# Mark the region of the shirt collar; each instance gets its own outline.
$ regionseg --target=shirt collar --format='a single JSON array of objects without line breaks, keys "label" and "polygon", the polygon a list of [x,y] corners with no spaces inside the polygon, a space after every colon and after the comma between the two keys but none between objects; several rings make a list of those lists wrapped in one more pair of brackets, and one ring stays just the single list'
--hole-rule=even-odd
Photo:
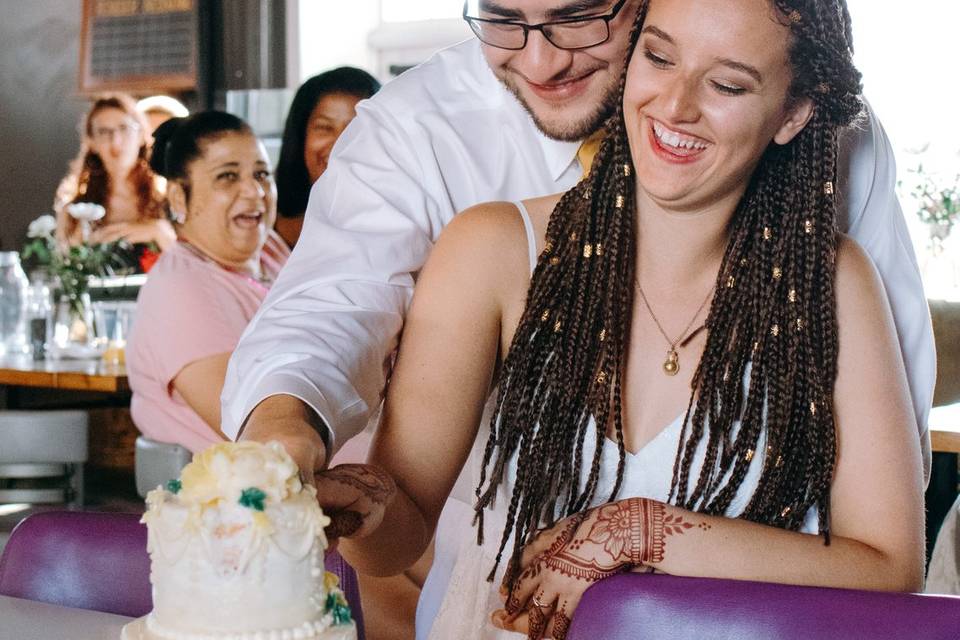
[{"label": "shirt collar", "polygon": [[582,141],[562,141],[550,138],[543,134],[536,126],[531,115],[514,95],[501,85],[503,92],[508,95],[507,103],[513,108],[522,113],[522,117],[527,119],[536,132],[536,139],[540,146],[548,169],[553,180],[558,181],[564,173],[568,171],[572,164],[577,163],[577,153]]},{"label": "shirt collar", "polygon": [[571,165],[577,163],[577,155],[581,142],[568,142],[551,139],[545,136],[538,131],[538,137],[541,141],[541,146],[551,175],[555,181],[560,179],[563,174],[568,171]]}]

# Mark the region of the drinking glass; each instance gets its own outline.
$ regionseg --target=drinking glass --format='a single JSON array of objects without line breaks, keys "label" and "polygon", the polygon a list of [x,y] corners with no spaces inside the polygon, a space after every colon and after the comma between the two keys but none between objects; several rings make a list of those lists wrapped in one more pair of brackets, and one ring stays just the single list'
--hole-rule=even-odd
[{"label": "drinking glass", "polygon": [[136,303],[132,301],[100,301],[93,304],[94,319],[98,338],[105,347],[102,358],[106,362],[113,364],[125,364],[125,346],[133,321]]}]

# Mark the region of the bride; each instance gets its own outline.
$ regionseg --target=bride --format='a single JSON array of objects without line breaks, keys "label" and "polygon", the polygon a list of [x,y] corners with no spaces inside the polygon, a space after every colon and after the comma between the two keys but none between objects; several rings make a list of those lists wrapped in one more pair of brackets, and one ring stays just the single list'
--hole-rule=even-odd
[{"label": "bride", "polygon": [[[489,638],[515,630],[536,637],[563,638],[583,591],[596,579],[631,570],[812,585],[900,591],[919,590],[923,574],[923,489],[920,456],[905,377],[890,314],[877,274],[861,248],[837,232],[834,193],[838,132],[859,114],[859,76],[850,59],[848,14],[842,0],[651,0],[638,17],[618,109],[590,175],[568,193],[517,203],[489,203],[459,215],[443,234],[419,279],[368,467],[334,468],[320,482],[336,483],[344,504],[380,514],[340,547],[356,570],[381,575],[399,572],[422,555],[458,475],[473,463],[481,547],[463,527],[464,546],[454,567],[435,567],[430,578],[447,589],[425,588],[421,598],[440,603],[432,638]],[[492,385],[498,385],[492,416],[478,427]]]}]

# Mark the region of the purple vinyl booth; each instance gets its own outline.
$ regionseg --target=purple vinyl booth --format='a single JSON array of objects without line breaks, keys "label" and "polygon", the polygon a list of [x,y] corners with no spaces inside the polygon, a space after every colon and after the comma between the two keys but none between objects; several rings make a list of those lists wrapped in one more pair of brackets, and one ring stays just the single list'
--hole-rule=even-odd
[{"label": "purple vinyl booth", "polygon": [[[139,523],[140,514],[51,511],[28,516],[13,530],[0,558],[0,595],[15,597],[71,607],[94,610],[133,617],[145,616],[152,608],[146,526]],[[356,574],[336,551],[326,555],[326,569],[336,574],[354,615],[360,640],[364,640],[362,611]]]},{"label": "purple vinyl booth", "polygon": [[567,640],[893,640],[960,640],[960,598],[793,586],[754,582],[644,574],[622,574],[597,583],[586,592],[574,616]]}]

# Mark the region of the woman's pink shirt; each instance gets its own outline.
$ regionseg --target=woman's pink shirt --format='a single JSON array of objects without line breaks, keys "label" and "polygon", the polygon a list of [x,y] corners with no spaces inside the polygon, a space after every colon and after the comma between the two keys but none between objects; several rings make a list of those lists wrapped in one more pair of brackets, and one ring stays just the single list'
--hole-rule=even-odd
[{"label": "woman's pink shirt", "polygon": [[[146,437],[160,441],[180,444],[194,453],[222,439],[185,401],[173,386],[173,379],[190,363],[233,350],[267,293],[268,285],[240,273],[228,270],[198,255],[189,247],[179,243],[163,253],[151,271],[138,297],[135,321],[126,350],[126,367],[132,394],[131,413],[136,426]],[[290,254],[280,237],[271,231],[261,254],[262,272],[271,283]]]}]

